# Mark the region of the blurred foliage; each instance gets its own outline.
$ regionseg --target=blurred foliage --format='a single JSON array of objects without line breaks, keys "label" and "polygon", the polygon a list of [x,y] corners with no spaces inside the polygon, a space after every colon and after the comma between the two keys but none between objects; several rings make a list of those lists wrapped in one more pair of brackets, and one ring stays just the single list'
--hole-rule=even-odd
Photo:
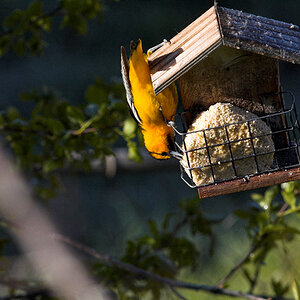
[{"label": "blurred foliage", "polygon": [[119,100],[123,97],[123,88],[118,84],[106,85],[99,79],[86,90],[86,102],[78,106],[73,105],[48,88],[43,88],[41,92],[37,91],[27,92],[21,95],[22,101],[34,101],[34,109],[29,117],[22,116],[16,108],[10,107],[0,113],[0,127],[16,157],[18,165],[27,170],[34,179],[33,182],[39,195],[45,198],[53,197],[59,182],[53,172],[66,168],[74,168],[86,171],[90,170],[91,164],[96,158],[102,160],[108,155],[113,155],[112,146],[120,136],[126,140],[128,144],[131,158],[137,160],[141,159],[134,140],[138,126],[128,118],[128,111],[126,101]]},{"label": "blurred foliage", "polygon": [[60,17],[60,27],[62,28],[69,27],[79,34],[85,34],[88,28],[88,20],[98,17],[99,19],[104,8],[102,1],[96,0],[68,0],[52,1],[57,5],[50,11],[44,11],[43,4],[41,0],[35,0],[30,2],[27,8],[23,10],[19,9],[15,9],[13,13],[6,17],[2,22],[2,29],[0,33],[0,56],[4,55],[7,51],[14,51],[17,55],[21,56],[28,52],[31,54],[41,54],[45,44],[42,38],[44,33],[52,30],[53,17]]},{"label": "blurred foliage", "polygon": [[[129,263],[148,271],[170,278],[175,279],[187,271],[196,276],[199,267],[200,251],[195,242],[197,235],[210,237],[211,241],[214,241],[213,226],[221,222],[223,220],[210,220],[205,218],[200,208],[200,199],[186,199],[180,203],[180,213],[167,215],[160,225],[152,221],[149,222],[149,233],[133,241],[129,241],[125,253],[120,259],[125,263]],[[240,271],[248,283],[251,294],[257,287],[261,269],[265,264],[266,258],[271,252],[276,251],[279,245],[289,243],[300,233],[299,229],[291,224],[289,215],[300,217],[300,206],[298,194],[300,182],[290,182],[268,188],[264,194],[252,193],[252,206],[246,210],[239,210],[234,213],[238,218],[246,221],[245,226],[250,244],[250,249],[243,261],[235,266],[235,271]],[[160,299],[162,292],[167,290],[164,285],[120,269],[114,266],[109,266],[97,262],[93,267],[94,274],[98,277],[102,283],[109,286],[118,295],[119,299],[143,299],[149,297],[153,299]],[[296,281],[287,284],[270,277],[269,282],[274,297],[283,297],[289,292],[294,293],[294,300],[299,298],[299,286]],[[234,280],[229,276],[222,285],[227,288],[233,284]],[[291,203],[292,196],[295,196],[295,201]],[[287,199],[286,194],[292,195]],[[258,293],[264,294],[264,290]]]},{"label": "blurred foliage", "polygon": [[[213,241],[214,237],[212,229],[212,225],[218,223],[218,221],[208,219],[204,217],[199,205],[199,199],[186,199],[180,203],[180,213],[176,215],[174,214],[167,214],[160,225],[153,221],[149,221],[149,234],[143,236],[133,241],[128,241],[127,247],[124,254],[121,258],[122,261],[136,266],[144,270],[150,271],[165,277],[175,279],[183,269],[187,269],[191,271],[197,270],[200,257],[199,247],[195,243],[195,238],[199,235],[207,236]],[[166,288],[162,284],[131,273],[127,271],[121,270],[117,267],[107,266],[101,263],[96,263],[93,267],[94,274],[103,282],[107,285],[118,295],[119,299],[143,299],[150,292],[152,299],[160,299],[162,291]]]},{"label": "blurred foliage", "polygon": [[89,171],[93,160],[98,159],[103,160],[108,155],[113,155],[112,146],[120,135],[128,144],[130,158],[137,161],[141,160],[137,146],[134,140],[137,132],[137,127],[135,122],[128,118],[128,111],[126,101],[120,100],[123,96],[123,87],[118,84],[106,85],[99,79],[86,90],[86,102],[78,106],[72,105],[53,91],[44,87],[41,92],[35,91],[23,93],[20,98],[24,101],[34,101],[34,108],[28,118],[22,116],[16,108],[10,107],[0,112],[0,128],[16,157],[18,165],[30,172],[37,191],[42,198],[50,198],[54,196],[58,181],[53,172],[67,168]]},{"label": "blurred foliage", "polygon": [[[20,97],[22,101],[34,101],[34,107],[29,117],[22,116],[18,109],[11,107],[2,110],[0,114],[0,128],[16,157],[17,163],[31,175],[35,190],[42,199],[49,199],[55,195],[59,182],[53,172],[66,168],[75,168],[88,171],[94,159],[104,160],[105,156],[113,155],[112,146],[120,136],[127,142],[130,160],[141,161],[141,157],[135,139],[137,132],[136,123],[129,117],[123,88],[121,84],[105,84],[98,78],[95,83],[88,87],[85,96],[85,103],[78,106],[72,105],[56,92],[46,87],[39,91],[23,92]],[[55,8],[49,12],[44,12],[42,1],[36,0],[31,2],[25,10],[17,9],[3,20],[0,35],[0,56],[11,50],[21,56],[28,52],[32,54],[41,54],[44,45],[43,38],[44,33],[51,30],[53,17],[61,17],[61,28],[70,27],[80,34],[84,34],[88,27],[88,20],[101,16],[103,8],[101,1],[95,0],[67,0],[57,1]]]},{"label": "blurred foliage", "polygon": [[[86,89],[85,98],[81,105],[73,105],[56,92],[46,87],[41,89],[22,93],[20,97],[22,101],[29,101],[33,103],[33,109],[29,115],[25,116],[16,107],[10,107],[0,110],[0,129],[19,166],[27,172],[37,193],[44,199],[53,197],[59,184],[57,172],[69,168],[89,171],[94,159],[104,160],[106,156],[113,155],[113,146],[120,137],[127,143],[130,158],[139,162],[141,158],[136,141],[137,125],[129,116],[122,84],[105,84],[102,80],[98,79]],[[172,279],[180,278],[187,271],[195,275],[199,268],[200,252],[199,237],[209,238],[210,244],[209,252],[212,256],[216,240],[212,227],[223,221],[206,219],[201,209],[199,198],[183,200],[179,206],[179,212],[167,215],[161,223],[149,221],[149,233],[128,242],[126,251],[119,256],[121,261]],[[262,194],[252,193],[252,205],[249,209],[236,211],[236,217],[243,221],[249,239],[250,249],[242,261],[235,266],[232,272],[240,271],[248,283],[251,294],[257,289],[261,269],[264,265],[267,257],[282,243],[285,245],[294,240],[300,231],[290,220],[300,216],[300,207],[299,200],[300,182],[291,182],[269,188]],[[96,18],[100,18],[104,8],[103,3],[97,0],[64,0],[52,2],[56,4],[50,12],[44,10],[42,1],[36,0],[30,2],[26,10],[17,9],[3,20],[0,35],[0,57],[9,52],[13,52],[21,56],[28,54],[41,54],[44,46],[43,35],[52,30],[53,20],[57,19],[61,29],[70,27],[80,34],[84,34],[88,28],[88,20]],[[121,299],[140,299],[149,296],[153,299],[160,299],[167,290],[165,285],[110,265],[95,263],[92,268],[93,273]],[[299,300],[299,283],[295,280],[287,284],[270,277],[269,282],[274,296],[293,295],[294,299]],[[233,284],[234,277],[226,276],[222,286],[228,286]],[[0,243],[0,255],[7,242],[4,238]],[[39,299],[51,299],[47,296],[39,295]],[[11,296],[16,291],[10,290]]]}]

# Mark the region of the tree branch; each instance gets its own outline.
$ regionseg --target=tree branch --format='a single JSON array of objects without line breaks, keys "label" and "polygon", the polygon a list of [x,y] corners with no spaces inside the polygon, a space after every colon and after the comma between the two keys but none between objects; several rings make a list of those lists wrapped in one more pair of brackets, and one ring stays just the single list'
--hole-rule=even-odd
[{"label": "tree branch", "polygon": [[260,272],[261,268],[261,264],[258,264],[256,267],[256,268],[252,281],[250,286],[249,293],[253,293],[254,289],[256,286]]},{"label": "tree branch", "polygon": [[[113,257],[106,255],[101,254],[94,249],[82,244],[75,241],[66,236],[57,233],[53,233],[48,235],[50,239],[62,242],[108,265],[112,265],[136,275],[161,283],[172,288],[177,288],[188,289],[198,291],[202,291],[218,295],[224,295],[232,297],[241,297],[246,299],[255,300],[287,300],[286,298],[282,298],[274,297],[267,295],[258,295],[240,292],[241,291],[235,291],[222,288],[219,286],[213,286],[196,284],[182,281],[178,280],[174,280],[140,268],[130,264],[121,261]],[[21,226],[3,217],[0,217],[1,222],[13,227],[25,229]],[[37,234],[38,230],[31,228],[26,228],[26,230],[31,230]]]},{"label": "tree branch", "polygon": [[245,263],[252,253],[256,251],[256,250],[259,246],[262,240],[262,237],[256,241],[251,247],[244,257],[230,270],[224,278],[219,281],[218,286],[221,287],[223,286],[226,281],[227,283],[227,281],[235,272],[241,268],[244,263]]},{"label": "tree branch", "polygon": [[4,297],[0,297],[0,300],[8,300],[25,299],[29,300],[32,299],[36,299],[37,296],[48,296],[50,295],[48,291],[44,290],[35,290],[37,291],[28,292],[27,294],[17,295],[8,296]]},{"label": "tree branch", "polygon": [[32,291],[34,288],[34,284],[36,287],[37,283],[35,282],[31,282],[23,280],[19,280],[8,278],[0,278],[0,285],[8,287],[8,288],[21,290],[28,291]]},{"label": "tree branch", "polygon": [[170,287],[171,290],[179,299],[184,300],[189,300],[186,298],[177,291],[174,287]]}]

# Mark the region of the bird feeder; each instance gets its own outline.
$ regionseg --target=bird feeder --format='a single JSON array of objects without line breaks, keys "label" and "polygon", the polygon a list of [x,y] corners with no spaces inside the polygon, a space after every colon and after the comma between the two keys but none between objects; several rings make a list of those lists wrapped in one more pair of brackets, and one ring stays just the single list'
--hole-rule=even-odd
[{"label": "bird feeder", "polygon": [[[187,157],[185,164],[180,163],[181,177],[189,186],[198,188],[200,198],[247,190],[300,179],[299,130],[294,95],[283,91],[280,84],[278,60],[300,64],[300,39],[299,26],[222,7],[216,4],[148,57],[151,76],[154,92],[157,94],[176,81],[182,103],[183,111],[175,119],[174,131],[177,150]],[[213,144],[206,139],[212,128],[198,130],[203,137],[204,145],[197,149],[187,149],[185,143],[188,135],[192,133],[191,125],[199,113],[206,111],[218,103],[228,103],[246,112],[251,117],[217,127],[223,129],[222,143]],[[206,163],[196,166],[187,160],[192,151],[205,152],[208,158]],[[234,140],[228,133],[231,125],[248,127],[249,133]],[[210,180],[198,184],[193,177],[194,170],[210,170]],[[211,156],[214,149],[221,146],[229,152],[225,161],[218,161]],[[269,130],[258,136],[253,133],[251,122],[264,122]],[[273,145],[264,152],[256,148],[260,137],[269,138]],[[236,157],[232,150],[239,142],[241,147],[246,145],[252,151],[247,151],[245,157]],[[250,161],[256,166],[246,174],[239,172],[239,166]],[[232,170],[231,175],[226,177],[217,176],[218,168],[223,165]],[[266,155],[272,161],[264,169],[258,162]]]}]

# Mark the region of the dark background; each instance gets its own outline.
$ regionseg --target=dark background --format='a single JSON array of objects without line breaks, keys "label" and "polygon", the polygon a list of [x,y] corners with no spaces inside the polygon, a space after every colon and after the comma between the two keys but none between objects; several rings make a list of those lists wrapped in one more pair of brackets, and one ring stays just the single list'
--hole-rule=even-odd
[{"label": "dark background", "polygon": [[[125,0],[120,2],[105,1],[105,9],[101,23],[92,20],[87,36],[78,36],[71,30],[59,30],[57,20],[51,33],[46,34],[45,39],[47,46],[41,57],[17,57],[13,54],[7,55],[0,60],[0,88],[1,96],[0,109],[12,105],[17,106],[26,113],[31,108],[29,103],[19,101],[18,96],[22,91],[48,86],[57,90],[70,101],[78,104],[83,102],[85,90],[98,76],[106,82],[120,82],[120,44],[128,47],[130,40],[142,39],[145,50],[161,42],[163,38],[170,39],[213,5],[213,1],[186,1],[162,0],[158,1],[136,0]],[[58,197],[47,204],[53,218],[61,231],[101,251],[116,255],[122,254],[127,239],[142,235],[147,229],[147,219],[161,220],[168,211],[178,212],[177,204],[179,200],[196,196],[198,192],[189,188],[180,178],[179,167],[174,164],[165,163],[165,167],[151,167],[136,171],[118,167],[114,177],[109,178],[101,171],[88,174],[78,173],[67,173],[60,174],[63,184],[62,190]],[[201,239],[197,242],[202,251],[199,272],[196,279],[187,274],[182,275],[187,280],[210,284],[215,284],[222,276],[245,252],[248,246],[246,235],[241,224],[233,216],[232,211],[250,205],[249,191],[235,194],[203,200],[201,204],[206,216],[225,219],[216,229],[217,235],[216,254],[212,257],[208,257],[207,239]],[[223,6],[300,25],[300,0],[236,1],[218,1]],[[269,265],[263,269],[262,280],[272,277],[286,281],[297,277],[300,281],[299,266],[299,242],[293,246],[295,250],[286,257],[282,249],[269,258]],[[281,81],[284,89],[293,91],[296,97],[300,98],[300,66],[281,62]],[[0,18],[8,14],[17,5],[26,8],[28,1],[14,1],[2,0],[0,6]],[[42,1],[49,10],[53,9],[57,4],[54,0]],[[186,294],[191,299],[198,294],[191,292]],[[208,296],[203,294],[200,299],[215,299]],[[245,282],[241,279],[238,285],[239,289]]]}]

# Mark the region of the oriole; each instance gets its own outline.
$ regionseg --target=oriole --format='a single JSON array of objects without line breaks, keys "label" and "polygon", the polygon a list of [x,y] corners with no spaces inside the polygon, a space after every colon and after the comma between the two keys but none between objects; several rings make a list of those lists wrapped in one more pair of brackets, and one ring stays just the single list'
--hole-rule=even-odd
[{"label": "oriole", "polygon": [[144,138],[145,147],[153,158],[158,159],[167,159],[176,154],[174,146],[174,136],[173,129],[166,122],[173,120],[177,108],[178,98],[176,88],[174,84],[167,88],[157,95],[154,94],[151,80],[149,67],[147,59],[148,55],[143,53],[142,43],[139,39],[136,45],[133,41],[130,45],[131,53],[128,63],[125,48],[121,45],[121,70],[123,81],[125,88],[127,101],[132,115],[138,124],[140,128]]}]

